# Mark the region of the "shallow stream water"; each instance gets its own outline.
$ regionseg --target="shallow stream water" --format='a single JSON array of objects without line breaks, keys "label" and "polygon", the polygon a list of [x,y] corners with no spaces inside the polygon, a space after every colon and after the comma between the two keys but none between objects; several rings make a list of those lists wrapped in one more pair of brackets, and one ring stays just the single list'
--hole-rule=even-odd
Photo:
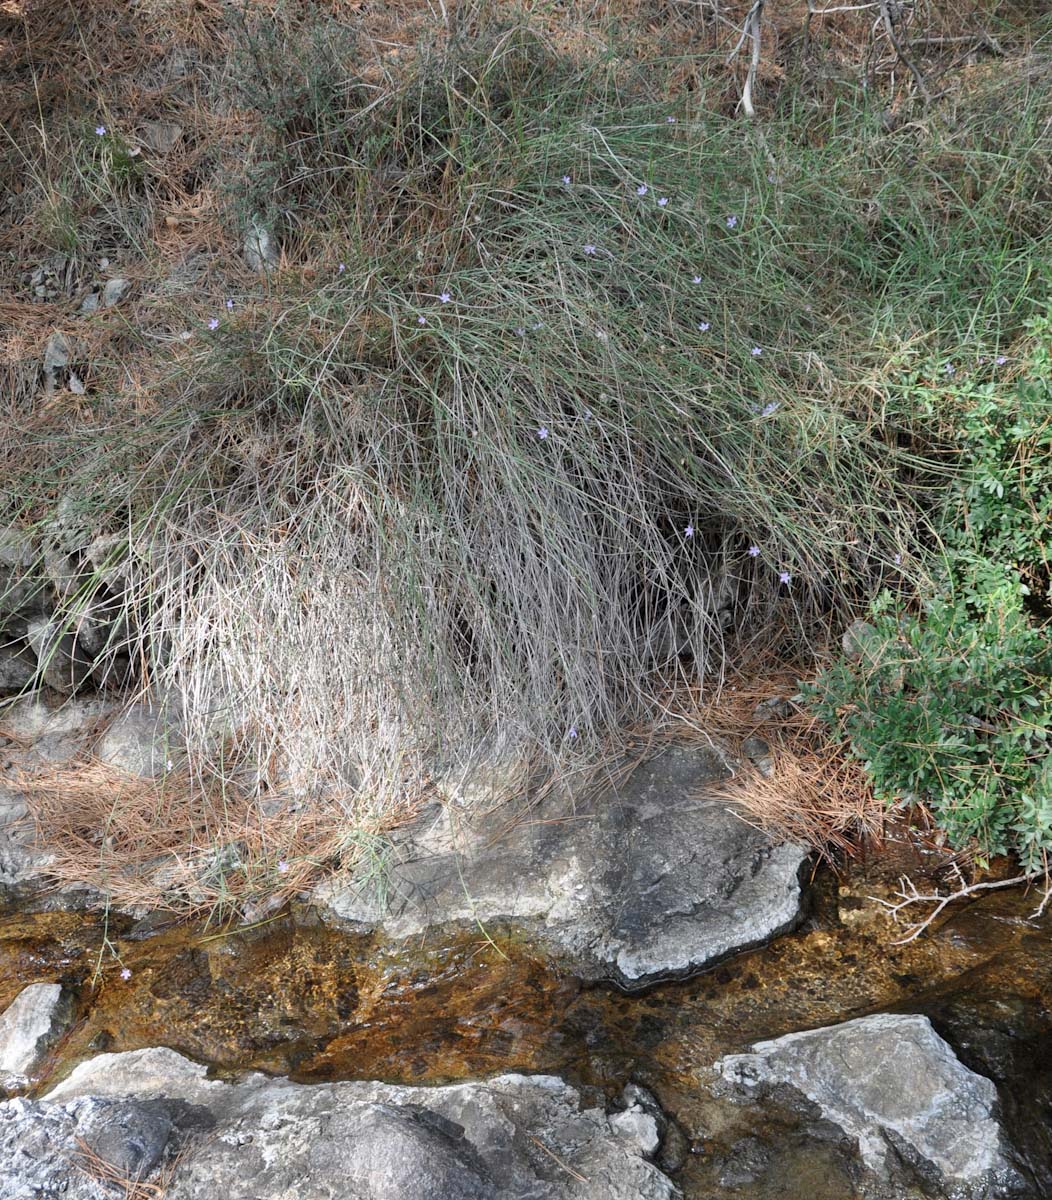
[{"label": "shallow stream water", "polygon": [[904,945],[873,895],[888,896],[899,869],[922,869],[902,848],[841,872],[822,871],[813,879],[809,916],[797,931],[684,982],[663,984],[633,996],[563,976],[524,939],[497,927],[392,946],[327,928],[304,911],[253,928],[227,931],[182,925],[143,934],[130,920],[85,913],[12,911],[0,916],[0,1010],[29,982],[60,981],[77,996],[77,1020],[46,1062],[35,1091],[42,1092],[90,1054],[166,1044],[222,1073],[249,1068],[288,1075],[301,1082],[366,1078],[423,1085],[516,1071],[560,1074],[593,1099],[613,1100],[628,1080],[650,1087],[676,1122],[683,1166],[676,1176],[687,1197],[746,1197],[763,1200],[849,1200],[859,1195],[855,1157],[832,1129],[816,1139],[814,1123],[789,1106],[729,1103],[705,1087],[712,1062],[762,1039],[881,1011],[925,1013],[966,1064],[996,1081],[1009,1123],[1041,1194],[1052,1196],[1052,917],[1032,918],[1036,899],[1019,891],[992,892],[957,908],[932,932]]}]

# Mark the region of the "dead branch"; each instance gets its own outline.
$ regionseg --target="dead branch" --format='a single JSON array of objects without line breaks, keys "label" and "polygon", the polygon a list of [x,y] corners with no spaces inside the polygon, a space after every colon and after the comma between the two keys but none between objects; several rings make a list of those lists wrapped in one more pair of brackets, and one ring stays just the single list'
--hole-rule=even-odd
[{"label": "dead branch", "polygon": [[749,37],[752,41],[752,53],[740,104],[747,117],[751,118],[755,117],[755,109],[751,99],[761,54],[761,24],[765,0],[755,0],[746,16],[739,39],[727,60],[727,65],[731,64],[740,52]]},{"label": "dead branch", "polygon": [[880,0],[880,9],[881,17],[885,30],[898,58],[910,72],[926,104],[931,103],[932,97],[922,74],[907,54],[894,29],[894,21],[891,10],[889,0]]},{"label": "dead branch", "polygon": [[944,895],[921,893],[913,881],[907,875],[901,878],[897,902],[871,897],[888,910],[892,918],[897,921],[904,910],[916,904],[934,904],[934,908],[924,919],[910,926],[907,936],[893,942],[894,945],[904,945],[918,938],[951,903],[985,892],[1028,884],[1039,878],[1045,878],[1048,884],[1041,903],[1032,917],[1037,918],[1042,914],[1052,895],[1052,882],[1044,869],[1030,872],[1005,880],[996,880],[966,885],[955,863],[954,867],[963,884],[955,891]]}]

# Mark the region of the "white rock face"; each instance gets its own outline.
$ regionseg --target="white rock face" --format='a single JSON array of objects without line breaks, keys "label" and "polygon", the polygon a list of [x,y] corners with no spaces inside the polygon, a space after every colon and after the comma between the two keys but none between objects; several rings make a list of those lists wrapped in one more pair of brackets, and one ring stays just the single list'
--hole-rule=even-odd
[{"label": "white rock face", "polygon": [[320,888],[315,898],[331,920],[358,928],[379,928],[393,938],[417,935],[428,927],[450,923],[513,922],[531,931],[584,978],[612,978],[626,988],[692,972],[739,949],[756,945],[794,925],[801,909],[800,871],[808,853],[797,845],[773,845],[765,835],[739,819],[723,801],[705,792],[723,773],[722,765],[709,753],[676,748],[638,767],[627,780],[602,794],[586,798],[551,795],[518,824],[504,810],[463,811],[449,805],[418,824],[396,848],[385,908],[379,907],[374,892],[337,881]]},{"label": "white rock face", "polygon": [[71,1007],[59,984],[34,984],[23,989],[12,1003],[0,1016],[0,1080],[14,1086],[30,1077],[52,1041],[59,1035],[69,1020]]},{"label": "white rock face", "polygon": [[149,1179],[154,1171],[168,1170],[166,1200],[455,1200],[670,1200],[681,1195],[673,1183],[644,1157],[633,1139],[613,1134],[603,1109],[582,1107],[578,1092],[556,1077],[507,1074],[488,1081],[441,1087],[400,1087],[367,1081],[303,1086],[253,1073],[235,1084],[205,1079],[205,1069],[170,1050],[153,1049],[102,1056],[82,1064],[38,1104],[18,1100],[0,1104],[0,1195],[3,1199],[62,1194],[66,1200],[98,1200],[85,1176],[71,1168],[69,1155],[78,1135],[108,1160]]},{"label": "white rock face", "polygon": [[798,1033],[753,1045],[751,1053],[728,1056],[715,1065],[719,1074],[747,1090],[776,1082],[790,1085],[819,1106],[824,1116],[857,1140],[862,1160],[878,1173],[884,1169],[891,1144],[902,1147],[936,1170],[944,1181],[974,1185],[985,1195],[1002,1194],[983,1190],[994,1179],[1009,1173],[996,1113],[997,1093],[993,1083],[964,1066],[923,1015],[877,1014],[829,1027]]}]

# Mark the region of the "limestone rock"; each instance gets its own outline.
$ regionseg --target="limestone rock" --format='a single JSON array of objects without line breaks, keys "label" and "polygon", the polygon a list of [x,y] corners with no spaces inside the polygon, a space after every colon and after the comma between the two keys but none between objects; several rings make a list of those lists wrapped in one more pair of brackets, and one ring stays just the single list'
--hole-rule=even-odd
[{"label": "limestone rock", "polygon": [[57,691],[69,694],[77,691],[87,680],[94,665],[94,659],[86,650],[76,631],[67,628],[63,622],[39,616],[28,623],[27,640],[36,657],[39,669],[44,682]]},{"label": "limestone rock", "polygon": [[505,809],[483,814],[457,813],[450,804],[408,833],[394,848],[385,907],[369,889],[332,881],[314,896],[328,921],[358,928],[380,928],[393,938],[416,935],[433,925],[508,922],[527,929],[583,978],[611,978],[628,989],[662,978],[683,976],[792,927],[801,913],[800,873],[807,851],[795,845],[775,845],[704,790],[725,773],[715,754],[677,747],[636,769],[626,782],[590,799],[553,794],[516,824]]},{"label": "limestone rock", "polygon": [[130,774],[156,777],[164,774],[176,747],[176,735],[170,731],[160,710],[141,704],[135,704],[116,717],[103,732],[94,749],[95,758]]},{"label": "limestone rock", "polygon": [[965,1068],[923,1015],[876,1014],[833,1026],[794,1034],[754,1045],[750,1053],[727,1056],[715,1068],[727,1080],[749,1091],[768,1085],[786,1084],[819,1106],[823,1116],[856,1139],[863,1162],[872,1171],[885,1174],[892,1150],[923,1175],[933,1175],[956,1195],[989,1198],[1012,1194],[1013,1176],[997,1115],[997,1091],[992,1081]]},{"label": "limestone rock", "polygon": [[102,294],[102,303],[104,307],[114,306],[124,299],[131,289],[131,282],[122,278],[112,278],[105,283]]},{"label": "limestone rock", "polygon": [[[17,1101],[0,1104],[0,1196],[43,1195],[68,1183],[72,1200],[87,1196],[73,1180],[64,1157],[75,1133],[86,1129],[85,1140],[108,1160],[137,1168],[148,1181],[150,1168],[166,1163],[167,1200],[288,1200],[328,1200],[335,1195],[350,1200],[673,1200],[679,1190],[629,1142],[613,1134],[603,1109],[582,1107],[578,1092],[554,1076],[503,1075],[489,1081],[440,1087],[401,1087],[372,1082],[302,1085],[254,1074],[232,1084],[206,1079],[206,1069],[167,1049],[105,1055],[81,1064],[38,1105]],[[209,1137],[193,1138],[190,1116],[199,1128],[212,1127]],[[17,1191],[23,1179],[38,1191]],[[150,1104],[167,1108],[143,1112]]]},{"label": "limestone rock", "polygon": [[50,1045],[68,1025],[72,1012],[71,1000],[57,983],[39,983],[24,988],[0,1016],[0,1082],[22,1082],[31,1075]]},{"label": "limestone rock", "polygon": [[8,695],[20,692],[32,682],[37,670],[36,664],[31,655],[0,646],[0,695]]}]

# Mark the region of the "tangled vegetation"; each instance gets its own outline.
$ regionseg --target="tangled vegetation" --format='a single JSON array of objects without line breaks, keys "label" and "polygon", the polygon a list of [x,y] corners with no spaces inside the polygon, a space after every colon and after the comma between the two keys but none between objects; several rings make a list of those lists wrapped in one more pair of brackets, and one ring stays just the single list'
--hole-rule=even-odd
[{"label": "tangled vegetation", "polygon": [[[477,757],[558,765],[603,753],[630,729],[658,721],[677,686],[715,683],[742,644],[807,655],[882,592],[876,631],[884,646],[870,671],[834,667],[822,683],[824,710],[869,762],[883,794],[930,802],[954,837],[1046,849],[1050,803],[1016,787],[1036,774],[1041,737],[1007,733],[1001,758],[985,728],[1008,703],[1048,724],[1040,625],[1021,595],[1037,560],[999,533],[1002,508],[1037,502],[1010,489],[992,502],[983,471],[1047,451],[1047,385],[1014,383],[1025,325],[1042,306],[1052,218],[1049,164],[1052,70],[1031,29],[1013,57],[975,60],[916,120],[891,120],[879,90],[817,91],[807,73],[768,90],[766,109],[749,124],[727,102],[723,55],[698,55],[686,88],[682,57],[643,55],[611,35],[598,49],[564,48],[528,14],[485,5],[391,58],[358,22],[288,7],[247,5],[149,61],[149,120],[92,60],[89,93],[52,99],[39,141],[9,130],[23,180],[6,240],[23,261],[60,261],[77,299],[106,263],[119,262],[135,286],[129,304],[61,310],[69,350],[55,393],[41,394],[39,303],[27,298],[5,352],[10,418],[4,437],[4,519],[34,537],[37,586],[54,591],[64,635],[107,621],[97,680],[169,699],[186,722],[191,771],[344,797],[350,819],[398,805],[452,765]],[[940,751],[918,764],[901,746],[920,713]],[[996,779],[940,792],[966,757]],[[1006,433],[1005,408],[1029,395],[1029,426]],[[903,641],[936,673],[919,676],[896,649]],[[954,695],[953,732],[941,708]]]}]

